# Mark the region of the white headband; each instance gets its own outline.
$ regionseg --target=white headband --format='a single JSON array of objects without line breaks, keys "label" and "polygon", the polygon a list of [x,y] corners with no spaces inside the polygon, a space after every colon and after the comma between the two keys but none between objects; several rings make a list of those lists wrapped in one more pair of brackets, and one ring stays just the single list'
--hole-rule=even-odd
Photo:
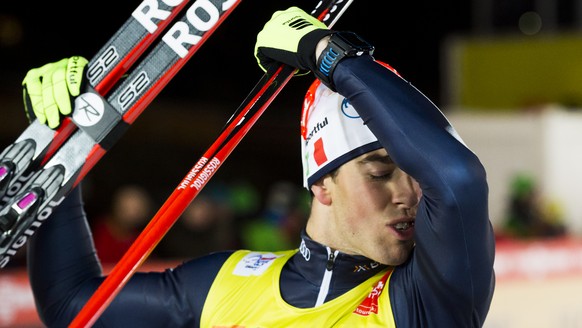
[{"label": "white headband", "polygon": [[325,175],[352,159],[370,151],[381,148],[377,139],[364,123],[348,100],[316,80],[310,87],[305,97],[301,120],[301,142],[304,183],[304,187],[309,189],[311,185]]}]

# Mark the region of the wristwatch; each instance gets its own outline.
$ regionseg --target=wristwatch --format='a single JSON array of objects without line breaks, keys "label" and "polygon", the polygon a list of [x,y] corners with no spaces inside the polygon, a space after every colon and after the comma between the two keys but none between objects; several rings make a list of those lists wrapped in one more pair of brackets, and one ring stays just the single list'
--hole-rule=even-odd
[{"label": "wristwatch", "polygon": [[344,57],[355,57],[365,55],[373,55],[374,47],[355,33],[344,31],[337,31],[330,35],[330,39],[326,48],[321,54],[318,59],[316,67],[315,74],[324,84],[334,91],[335,89],[332,78],[335,67]]}]

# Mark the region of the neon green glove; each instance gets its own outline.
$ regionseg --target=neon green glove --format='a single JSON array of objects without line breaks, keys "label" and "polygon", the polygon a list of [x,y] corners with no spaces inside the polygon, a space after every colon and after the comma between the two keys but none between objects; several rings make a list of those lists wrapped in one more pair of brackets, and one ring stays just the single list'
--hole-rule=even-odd
[{"label": "neon green glove", "polygon": [[259,65],[263,71],[267,71],[270,66],[277,62],[282,63],[304,70],[301,74],[308,73],[304,71],[314,71],[316,66],[315,51],[317,44],[323,37],[332,33],[334,31],[329,30],[326,25],[297,7],[292,7],[284,11],[278,11],[273,14],[271,18],[264,26],[263,30],[258,33],[255,49],[255,56]]},{"label": "neon green glove", "polygon": [[47,64],[39,68],[31,69],[27,74],[22,83],[23,87],[23,95],[26,113],[30,122],[36,117],[40,123],[46,124],[51,128],[59,127],[61,116],[68,115],[72,112],[71,97],[79,96],[84,74],[84,69],[88,63],[87,59],[78,55],[72,57],[63,59],[57,62]]}]

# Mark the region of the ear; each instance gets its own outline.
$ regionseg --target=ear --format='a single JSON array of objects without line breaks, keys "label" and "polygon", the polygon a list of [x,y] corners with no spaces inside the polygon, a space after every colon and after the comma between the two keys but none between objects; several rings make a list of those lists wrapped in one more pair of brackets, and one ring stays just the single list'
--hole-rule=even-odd
[{"label": "ear", "polygon": [[332,202],[330,191],[328,187],[329,180],[332,178],[327,175],[317,181],[311,186],[311,190],[313,193],[316,200],[323,205],[329,206]]}]

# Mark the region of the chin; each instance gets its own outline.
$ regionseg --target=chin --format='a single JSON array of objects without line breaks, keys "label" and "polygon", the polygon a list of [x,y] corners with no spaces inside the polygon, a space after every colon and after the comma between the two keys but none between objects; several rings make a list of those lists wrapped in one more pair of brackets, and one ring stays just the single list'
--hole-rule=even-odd
[{"label": "chin", "polygon": [[378,262],[382,264],[394,267],[398,266],[406,262],[407,258],[402,260],[398,259],[399,260],[392,259],[388,259],[384,261],[380,261],[376,260]]},{"label": "chin", "polygon": [[382,264],[393,266],[397,266],[402,264],[406,262],[410,258],[412,251],[413,246],[405,249],[402,249],[395,252],[389,252],[385,254],[377,254],[377,258],[371,258],[374,260]]}]

